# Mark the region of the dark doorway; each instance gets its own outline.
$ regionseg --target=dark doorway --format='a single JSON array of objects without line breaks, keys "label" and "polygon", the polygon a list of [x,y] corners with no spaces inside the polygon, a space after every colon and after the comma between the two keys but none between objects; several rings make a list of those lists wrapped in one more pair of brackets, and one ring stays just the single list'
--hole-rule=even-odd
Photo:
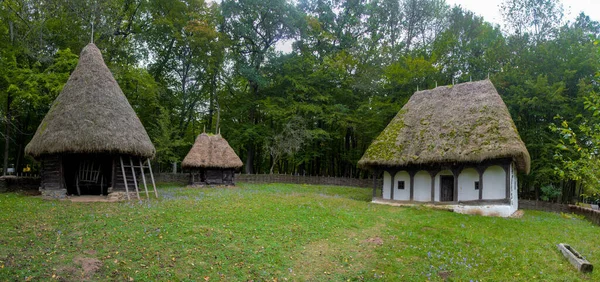
[{"label": "dark doorway", "polygon": [[112,157],[108,155],[92,154],[65,154],[63,157],[64,179],[68,194],[73,195],[78,195],[79,193],[82,195],[107,195],[107,188],[112,184],[108,183],[112,180]]},{"label": "dark doorway", "polygon": [[444,175],[440,177],[441,181],[440,192],[440,201],[443,202],[449,202],[454,200],[454,176],[450,176]]}]

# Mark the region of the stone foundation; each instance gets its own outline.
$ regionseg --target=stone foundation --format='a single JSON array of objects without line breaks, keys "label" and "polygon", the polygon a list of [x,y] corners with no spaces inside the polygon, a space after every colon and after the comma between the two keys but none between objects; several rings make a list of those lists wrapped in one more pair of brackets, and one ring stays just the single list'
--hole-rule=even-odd
[{"label": "stone foundation", "polygon": [[7,182],[4,178],[0,177],[0,193],[7,192],[8,190],[7,186],[8,188]]},{"label": "stone foundation", "polygon": [[67,197],[67,189],[52,190],[48,190],[40,189],[41,194],[43,199],[66,199]]},{"label": "stone foundation", "polygon": [[[112,202],[113,201],[124,201],[128,200],[127,196],[127,192],[123,191],[118,191],[116,192],[112,192],[107,195],[107,200]],[[129,192],[129,196],[131,200],[138,200],[136,192]],[[140,194],[141,199],[145,199],[146,197],[146,195],[144,193],[143,198]]]}]

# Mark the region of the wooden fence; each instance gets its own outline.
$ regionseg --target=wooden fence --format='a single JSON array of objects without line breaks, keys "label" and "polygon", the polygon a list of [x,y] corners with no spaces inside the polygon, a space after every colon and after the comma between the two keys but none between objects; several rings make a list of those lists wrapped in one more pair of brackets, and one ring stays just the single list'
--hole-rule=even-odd
[{"label": "wooden fence", "polygon": [[584,216],[588,220],[600,226],[600,210],[595,210],[590,208],[573,205],[562,204],[546,202],[541,201],[523,200],[519,200],[519,209],[524,209],[537,210],[549,212],[564,213],[572,213]]},{"label": "wooden fence", "polygon": [[[289,175],[281,174],[235,174],[235,182],[242,183],[284,183],[301,184],[324,185],[346,186],[355,187],[372,188],[374,184],[372,179],[362,179],[339,177],[315,176]],[[155,175],[156,182],[176,183],[184,185],[189,182],[189,174],[183,173],[179,173],[175,174],[171,173],[160,173]],[[382,179],[377,179],[375,184],[378,188],[382,186]]]},{"label": "wooden fence", "polygon": [[8,176],[0,176],[0,192],[8,192],[20,190],[38,190],[40,185],[40,179],[37,175],[33,176],[34,175],[28,176],[18,176],[10,175]]}]

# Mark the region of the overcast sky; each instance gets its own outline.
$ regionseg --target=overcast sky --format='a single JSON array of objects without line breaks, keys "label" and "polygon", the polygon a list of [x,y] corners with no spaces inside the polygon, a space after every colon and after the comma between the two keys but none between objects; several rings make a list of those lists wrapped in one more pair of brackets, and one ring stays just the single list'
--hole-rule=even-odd
[{"label": "overcast sky", "polygon": [[[504,1],[502,0],[445,0],[450,5],[457,4],[483,17],[487,21],[493,23],[502,25],[502,18],[499,5]],[[582,11],[593,20],[600,21],[600,0],[561,0],[564,10],[565,20],[574,20],[577,16]]]}]

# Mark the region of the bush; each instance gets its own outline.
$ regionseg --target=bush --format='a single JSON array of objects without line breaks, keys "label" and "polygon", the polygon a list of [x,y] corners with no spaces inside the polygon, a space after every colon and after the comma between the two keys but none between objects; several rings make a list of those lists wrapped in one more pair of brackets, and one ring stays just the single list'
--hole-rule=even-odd
[{"label": "bush", "polygon": [[542,191],[541,199],[545,201],[556,201],[557,198],[562,195],[562,190],[559,188],[552,185],[541,186],[541,193]]}]

